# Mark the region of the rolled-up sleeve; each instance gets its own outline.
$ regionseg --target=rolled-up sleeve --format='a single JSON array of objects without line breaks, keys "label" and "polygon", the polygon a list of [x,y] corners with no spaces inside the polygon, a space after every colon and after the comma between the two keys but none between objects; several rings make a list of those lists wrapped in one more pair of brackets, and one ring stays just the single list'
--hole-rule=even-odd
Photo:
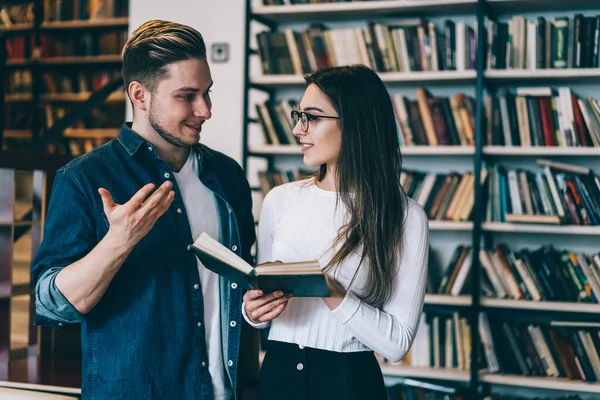
[{"label": "rolled-up sleeve", "polygon": [[67,167],[63,167],[57,172],[53,186],[44,226],[44,233],[43,240],[32,262],[31,275],[31,282],[35,289],[35,311],[34,324],[39,325],[56,327],[81,322],[84,318],[56,287],[55,282],[56,275],[65,267],[85,257],[95,246],[97,242],[92,204],[80,180]]}]

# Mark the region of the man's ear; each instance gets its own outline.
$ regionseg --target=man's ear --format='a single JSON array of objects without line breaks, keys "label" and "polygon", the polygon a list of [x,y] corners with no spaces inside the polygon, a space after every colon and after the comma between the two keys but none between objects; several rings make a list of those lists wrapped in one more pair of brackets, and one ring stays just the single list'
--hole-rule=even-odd
[{"label": "man's ear", "polygon": [[134,108],[141,110],[146,110],[148,105],[149,96],[149,92],[144,85],[137,81],[132,81],[128,87],[128,94],[130,98]]}]

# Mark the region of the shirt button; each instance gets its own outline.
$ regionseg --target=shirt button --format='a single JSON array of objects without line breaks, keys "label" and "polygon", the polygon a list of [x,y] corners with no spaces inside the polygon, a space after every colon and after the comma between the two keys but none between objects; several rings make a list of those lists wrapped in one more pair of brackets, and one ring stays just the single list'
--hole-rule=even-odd
[{"label": "shirt button", "polygon": [[201,327],[202,325],[201,321],[200,323],[199,321],[197,324],[198,327]]},{"label": "shirt button", "polygon": [[233,245],[232,248],[233,251],[236,251],[237,250],[237,246],[235,245]]},{"label": "shirt button", "polygon": [[235,327],[236,325],[236,321],[231,321],[230,324],[231,327]]},{"label": "shirt button", "polygon": [[232,283],[231,286],[232,289],[236,289],[238,285],[236,284],[238,283]]},{"label": "shirt button", "polygon": [[298,363],[297,366],[297,370],[299,371],[303,370],[304,367],[302,363]]},{"label": "shirt button", "polygon": [[199,289],[199,285],[198,284],[194,284],[194,286],[193,286],[195,290],[198,290]]},{"label": "shirt button", "polygon": [[181,214],[182,213],[182,209],[181,208],[177,208],[176,212],[177,210],[177,213]]},{"label": "shirt button", "polygon": [[152,146],[148,146],[148,150],[150,151],[154,151],[153,150]]},{"label": "shirt button", "polygon": [[167,172],[168,173],[164,173],[164,177],[168,179],[170,178],[170,174]]},{"label": "shirt button", "polygon": [[305,347],[306,346],[300,345],[299,344],[299,349],[304,349]]},{"label": "shirt button", "polygon": [[233,366],[233,361],[231,360],[228,361],[228,365],[229,367]]},{"label": "shirt button", "polygon": [[60,327],[64,326],[63,325],[63,323],[59,322],[58,325]]},{"label": "shirt button", "polygon": [[204,361],[202,361],[201,365],[203,366],[201,367],[206,367],[206,362]]}]

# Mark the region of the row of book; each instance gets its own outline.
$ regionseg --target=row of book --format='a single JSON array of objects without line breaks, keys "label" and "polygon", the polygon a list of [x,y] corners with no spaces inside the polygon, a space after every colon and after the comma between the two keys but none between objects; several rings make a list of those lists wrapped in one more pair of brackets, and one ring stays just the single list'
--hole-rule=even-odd
[{"label": "row of book", "polygon": [[487,143],[495,145],[520,146],[543,146],[600,147],[600,102],[593,98],[580,98],[568,87],[540,87],[534,88],[520,87],[513,93],[505,89],[500,89],[495,97],[487,96],[485,101],[487,121]]},{"label": "row of book", "polygon": [[[469,171],[461,173],[456,172],[438,173],[402,170],[400,181],[407,195],[419,203],[427,214],[430,220],[463,221],[470,220],[474,202],[474,173]],[[483,183],[487,174],[483,171],[481,178]]]},{"label": "row of book", "polygon": [[[81,120],[74,123],[71,128],[80,129],[118,129],[125,119],[125,108],[122,103],[114,102],[107,102],[98,107],[93,109]],[[7,103],[5,106],[5,129],[10,130],[27,130],[32,128],[32,110],[30,105],[26,103]],[[41,118],[41,125],[42,129],[47,129],[54,125],[54,123],[62,118],[74,108],[78,104],[69,104],[45,103],[42,109],[43,113],[43,118]]]},{"label": "row of book", "polygon": [[518,374],[528,376],[560,377],[587,382],[598,382],[600,378],[600,331],[597,324],[591,323],[578,323],[552,321],[547,325],[509,322],[490,318],[488,322],[487,315],[481,312],[479,320],[479,328],[488,370],[492,373]]},{"label": "row of book", "polygon": [[389,400],[460,400],[465,399],[466,391],[464,387],[459,387],[446,383],[433,382],[423,379],[405,378],[394,379],[394,384],[386,387]]},{"label": "row of book", "polygon": [[[421,315],[419,327],[411,348],[400,364],[415,367],[451,368],[456,370],[469,371],[471,364],[471,326],[466,315],[461,315],[458,311],[454,311],[450,314],[444,314],[425,312]],[[392,365],[397,364],[383,360]]]},{"label": "row of book", "polygon": [[[57,36],[52,36],[45,34],[40,34],[40,41],[41,57],[93,56],[104,55],[119,55],[127,39],[127,31],[124,29],[118,32],[90,32],[79,35]],[[26,35],[14,35],[6,39],[7,58],[10,60],[17,60],[30,59],[32,48],[30,41],[34,39]]]},{"label": "row of book", "polygon": [[[485,103],[487,121],[485,138],[486,144],[495,145],[533,147],[531,146],[562,147],[600,147],[600,102],[593,98],[580,98],[568,87],[542,87],[536,88],[520,87],[514,93],[505,89],[499,90],[496,96],[486,96]],[[439,145],[456,145],[467,146],[474,145],[475,107],[475,99],[461,92],[451,96],[435,96],[423,88],[416,88],[415,93],[416,100],[400,94],[391,94],[391,99],[397,119],[400,146]],[[293,126],[289,112],[298,107],[299,101],[292,99],[286,99],[256,104],[258,118],[266,144],[276,145],[297,144],[297,139],[292,135]]]},{"label": "row of book", "polygon": [[581,12],[571,16],[558,16],[551,20],[541,16],[533,20],[527,20],[523,15],[516,15],[506,22],[489,20],[487,25],[488,43],[488,54],[487,58],[488,66],[493,69],[533,69],[556,68],[595,68],[600,67],[600,15],[592,16],[584,16]]},{"label": "row of book", "polygon": [[[128,0],[43,0],[43,22],[67,21],[76,20],[93,20],[111,18],[127,17],[129,10]],[[34,23],[34,7],[33,1],[26,4],[4,6],[0,7],[0,27],[8,27],[18,24]]]},{"label": "row of book", "polygon": [[282,100],[274,102],[270,101],[262,103],[256,103],[255,107],[265,143],[269,145],[295,145],[299,144],[299,140],[293,134],[294,125],[291,116],[291,111],[299,108],[296,100],[291,99],[289,100]]},{"label": "row of book", "polygon": [[[402,95],[391,95],[391,99],[397,119],[399,131],[399,146],[432,145],[458,145],[469,146],[474,144],[474,124],[475,106],[473,98],[462,93],[457,94],[451,97],[435,97],[422,88],[417,88],[416,93],[416,100],[410,99]],[[272,145],[296,145],[299,140],[291,133],[294,127],[290,115],[291,110],[297,109],[299,102],[293,99],[256,103],[257,114],[265,144]]]},{"label": "row of book", "polygon": [[5,6],[6,5],[0,6],[0,27],[9,27],[15,24],[34,23],[33,3],[28,4],[15,5]]},{"label": "row of book", "polygon": [[399,144],[403,146],[426,145],[430,146],[443,145],[458,145],[467,146],[474,145],[475,137],[475,103],[473,98],[462,93],[457,94],[451,97],[439,96],[432,96],[426,89],[416,88],[416,100],[409,99],[403,95],[395,94],[391,96],[399,130]]},{"label": "row of book", "polygon": [[370,22],[363,28],[341,28],[329,29],[321,24],[313,24],[306,30],[298,32],[288,28],[281,32],[273,31],[262,31],[256,36],[263,74],[303,74],[330,66],[357,64],[364,64],[379,72],[439,71],[444,70],[462,70],[474,69],[475,65],[476,43],[475,30],[463,21],[456,22],[449,20],[444,21],[444,33],[440,32],[435,23],[418,18],[400,21],[394,25],[388,25]]},{"label": "row of book", "polygon": [[304,179],[311,175],[312,171],[297,169],[296,170],[280,171],[262,171],[258,172],[258,176],[260,184],[260,188],[261,192],[265,195],[271,190],[275,187],[280,185],[286,183],[292,182]]},{"label": "row of book", "polygon": [[75,1],[61,0],[44,0],[44,21],[59,21],[82,20],[90,20],[112,18],[127,17],[129,10],[129,0],[79,0]]},{"label": "row of book", "polygon": [[[66,138],[64,137],[52,143],[47,144],[44,151],[49,154],[54,154],[64,156],[70,156],[74,157],[82,155],[106,143],[112,139],[108,137],[80,138]],[[31,144],[31,139],[21,138],[3,138],[3,150],[10,149],[27,149]]]},{"label": "row of book", "polygon": [[537,160],[543,171],[531,171],[523,169],[507,169],[497,164],[489,169],[488,198],[486,217],[487,221],[580,225],[600,225],[600,179],[591,169],[574,165],[544,160]]},{"label": "row of book", "polygon": [[[523,249],[514,252],[504,243],[499,243],[490,249],[481,249],[479,259],[482,267],[481,284],[481,294],[490,298],[538,301],[551,301],[589,303],[597,304],[600,297],[600,253],[588,255],[579,252],[557,249],[550,245],[545,245],[535,250]],[[430,293],[451,295],[472,294],[470,277],[472,257],[472,250],[470,246],[459,245],[455,249],[449,262],[442,274],[439,266],[431,266],[426,289]]]},{"label": "row of book", "polygon": [[[486,220],[497,222],[532,223],[574,225],[600,225],[600,180],[591,169],[574,165],[545,160],[536,160],[543,168],[543,172],[534,173],[516,169],[506,170],[500,166],[495,166],[488,170],[484,169],[481,173],[481,184],[488,184],[488,196],[486,208]],[[470,220],[474,204],[474,189],[475,177],[472,171],[443,173],[403,170],[400,177],[400,182],[407,195],[419,203],[427,214],[430,220],[451,221],[457,222]],[[266,194],[275,186],[298,179],[303,175],[298,171],[266,171],[259,173],[262,192]]]},{"label": "row of book", "polygon": [[[502,318],[492,318],[482,311],[478,318],[478,326],[487,372],[530,376],[559,377],[588,382],[596,382],[600,380],[600,331],[597,323],[552,321],[542,324],[506,320]],[[454,311],[450,314],[427,312],[423,314],[414,342],[407,356],[400,364],[416,367],[448,368],[467,371],[471,368],[471,327],[466,316]]]},{"label": "row of book", "polygon": [[[87,70],[80,70],[77,72],[65,72],[61,71],[43,72],[41,75],[41,84],[40,93],[45,94],[65,94],[88,93],[99,90],[112,80],[120,78],[121,74],[118,69],[97,69]],[[29,69],[9,71],[5,81],[5,95],[23,95],[32,93],[32,75]]]}]

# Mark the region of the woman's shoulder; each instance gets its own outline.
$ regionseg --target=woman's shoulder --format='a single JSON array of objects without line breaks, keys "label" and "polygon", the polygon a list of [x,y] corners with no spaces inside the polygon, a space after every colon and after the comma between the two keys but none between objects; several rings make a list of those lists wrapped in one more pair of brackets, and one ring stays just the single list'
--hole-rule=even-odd
[{"label": "woman's shoulder", "polygon": [[405,225],[413,227],[418,226],[428,227],[428,217],[422,206],[418,202],[411,198],[407,196],[406,212]]},{"label": "woman's shoulder", "polygon": [[307,179],[291,182],[286,183],[276,186],[267,193],[264,199],[265,202],[274,202],[278,203],[290,201],[297,198],[310,192],[310,190],[305,190],[314,185],[313,179]]},{"label": "woman's shoulder", "polygon": [[286,183],[276,186],[267,193],[267,196],[274,197],[280,197],[293,196],[297,195],[303,191],[303,189],[310,187],[314,184],[314,180],[311,178],[308,179],[300,180]]}]

